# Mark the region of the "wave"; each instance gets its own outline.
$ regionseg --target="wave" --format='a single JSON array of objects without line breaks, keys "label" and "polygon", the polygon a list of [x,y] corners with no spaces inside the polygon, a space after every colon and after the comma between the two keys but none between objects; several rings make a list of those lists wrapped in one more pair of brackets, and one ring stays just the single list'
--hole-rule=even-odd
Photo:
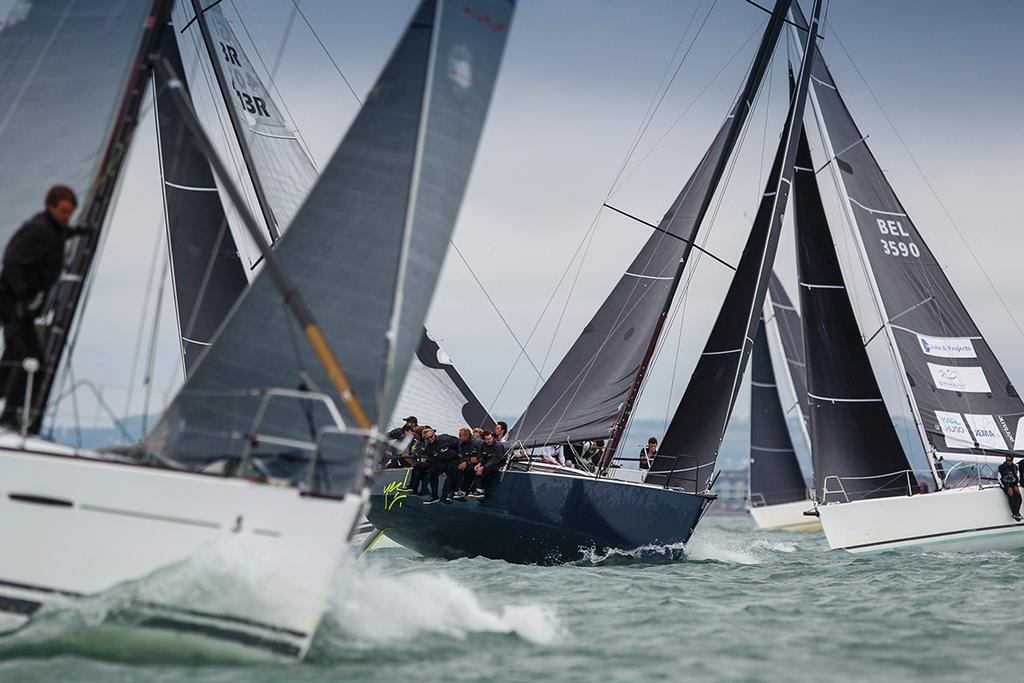
[{"label": "wave", "polygon": [[369,646],[402,641],[424,634],[434,634],[464,640],[472,634],[489,633],[513,635],[534,644],[551,644],[562,640],[564,631],[554,610],[550,606],[532,603],[507,605],[494,608],[486,608],[472,589],[445,573],[418,570],[399,574],[380,573],[376,565],[360,563],[349,568],[339,585],[322,627],[323,637],[333,640],[335,635],[343,636],[347,644],[351,638]]},{"label": "wave", "polygon": [[687,559],[698,561],[712,561],[732,564],[751,565],[761,564],[771,560],[775,553],[792,553],[799,550],[794,542],[772,540],[761,538],[752,538],[749,532],[738,534],[727,533],[716,529],[697,531],[686,546],[685,553]]}]

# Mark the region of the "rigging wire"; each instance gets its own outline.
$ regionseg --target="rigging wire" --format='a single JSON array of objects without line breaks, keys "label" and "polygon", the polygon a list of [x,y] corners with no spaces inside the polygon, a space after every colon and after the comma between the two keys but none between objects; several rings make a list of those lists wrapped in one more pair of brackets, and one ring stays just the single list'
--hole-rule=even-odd
[{"label": "rigging wire", "polygon": [[145,435],[148,427],[149,407],[152,392],[157,349],[159,345],[159,333],[163,303],[165,285],[168,278],[169,263],[170,259],[166,257],[163,261],[155,302],[156,306],[154,312],[151,336],[149,343],[145,375],[143,381],[145,388],[144,401],[143,399],[142,425],[141,434]]},{"label": "rigging wire", "polygon": [[345,84],[352,95],[361,106],[363,104],[361,99],[346,77],[338,64],[330,53],[326,46],[319,36],[312,24],[306,16],[299,5],[298,0],[291,0],[295,10],[303,20],[309,30],[322,49],[334,68]]},{"label": "rigging wire", "polygon": [[155,276],[157,259],[161,252],[164,242],[162,238],[163,215],[161,215],[153,245],[141,313],[134,346],[133,358],[130,369],[126,401],[123,415],[126,420],[130,414],[135,383],[142,344],[142,339],[148,314],[153,281]]},{"label": "rigging wire", "polygon": [[281,42],[278,48],[273,67],[269,74],[272,82],[276,77],[282,61],[285,49],[290,38],[291,32],[294,24],[294,20],[297,13],[297,7],[293,6],[286,23]]}]

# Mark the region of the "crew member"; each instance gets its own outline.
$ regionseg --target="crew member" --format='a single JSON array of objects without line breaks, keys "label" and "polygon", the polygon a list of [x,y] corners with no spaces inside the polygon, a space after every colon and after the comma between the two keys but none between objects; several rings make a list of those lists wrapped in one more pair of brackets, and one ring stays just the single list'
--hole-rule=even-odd
[{"label": "crew member", "polygon": [[1021,481],[1017,467],[1014,463],[1013,454],[1007,454],[1004,462],[998,468],[999,481],[1000,485],[1008,497],[1011,511],[1014,520],[1020,522],[1022,519],[1020,512],[1022,501],[1020,486]]},{"label": "crew member", "polygon": [[653,461],[657,454],[658,443],[656,437],[650,437],[647,446],[641,449],[639,463],[639,468],[643,470],[649,470]]},{"label": "crew member", "polygon": [[504,464],[506,457],[506,450],[505,445],[495,439],[495,435],[485,429],[483,442],[479,447],[477,454],[479,461],[473,468],[474,477],[471,486],[471,491],[467,497],[478,500],[484,498],[486,490],[494,476]]},{"label": "crew member", "polygon": [[500,442],[504,442],[506,438],[508,430],[507,422],[502,421],[498,421],[495,426],[494,432],[493,433],[496,440]]},{"label": "crew member", "polygon": [[476,465],[479,461],[478,456],[478,448],[483,444],[481,440],[474,438],[473,431],[465,427],[459,430],[459,443],[458,448],[459,458],[456,466],[454,499],[460,500],[465,498],[475,474],[474,470]]},{"label": "crew member", "polygon": [[0,317],[2,321],[5,347],[0,363],[0,387],[6,399],[0,423],[17,428],[25,416],[20,415],[25,397],[27,376],[22,363],[30,357],[42,361],[44,353],[35,325],[35,319],[40,312],[49,291],[58,281],[64,264],[66,239],[89,232],[87,228],[70,228],[69,223],[77,205],[77,198],[69,186],[55,185],[46,193],[45,210],[29,219],[13,234],[5,249],[0,277]]},{"label": "crew member", "polygon": [[431,451],[427,446],[427,435],[433,435],[433,430],[428,426],[414,428],[414,441],[410,444],[409,455],[409,463],[412,469],[408,479],[408,485],[397,489],[398,491],[415,495],[424,495],[429,479],[429,475],[434,463]]},{"label": "crew member", "polygon": [[[458,447],[459,441],[457,437],[446,434],[438,434],[432,429],[424,429],[424,443],[421,448],[431,463],[429,470],[430,496],[424,504],[432,504],[440,500],[446,503],[451,503],[454,489],[459,453]],[[441,474],[445,475],[445,483],[442,496],[438,498],[439,483]]]}]

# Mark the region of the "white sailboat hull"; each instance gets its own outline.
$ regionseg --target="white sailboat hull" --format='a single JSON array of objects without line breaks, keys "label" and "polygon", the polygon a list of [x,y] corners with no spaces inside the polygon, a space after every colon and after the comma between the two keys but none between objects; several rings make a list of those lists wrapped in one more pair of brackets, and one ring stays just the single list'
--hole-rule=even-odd
[{"label": "white sailboat hull", "polygon": [[0,607],[7,625],[18,616],[24,624],[43,607],[102,610],[108,617],[122,607],[131,611],[130,625],[113,618],[100,619],[97,629],[117,632],[122,650],[151,645],[156,639],[205,654],[253,658],[300,658],[305,655],[325,608],[334,580],[348,547],[345,541],[362,512],[366,496],[351,494],[340,500],[305,496],[293,488],[59,454],[63,447],[32,439],[25,450],[7,445],[20,439],[6,435],[0,442]]},{"label": "white sailboat hull", "polygon": [[804,515],[803,512],[813,509],[813,503],[807,499],[794,502],[766,506],[748,507],[748,511],[759,529],[764,530],[807,531],[821,531],[821,524],[818,518]]},{"label": "white sailboat hull", "polygon": [[1013,521],[1005,493],[997,487],[956,489],[921,495],[866,500],[818,506],[821,521],[830,549],[841,549],[856,553],[871,552],[903,547],[927,547],[938,551],[991,550],[1006,550],[1024,547],[1024,525]]}]

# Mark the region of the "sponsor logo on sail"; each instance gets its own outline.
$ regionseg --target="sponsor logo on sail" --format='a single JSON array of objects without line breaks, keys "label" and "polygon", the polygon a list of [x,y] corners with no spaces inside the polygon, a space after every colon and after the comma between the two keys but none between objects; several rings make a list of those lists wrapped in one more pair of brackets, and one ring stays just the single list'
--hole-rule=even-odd
[{"label": "sponsor logo on sail", "polygon": [[965,414],[964,416],[973,433],[975,441],[983,448],[989,448],[1001,450],[1006,450],[1007,446],[993,416],[984,414]]},{"label": "sponsor logo on sail", "polygon": [[929,362],[927,364],[936,388],[951,391],[969,393],[992,393],[983,368],[974,366],[960,367],[935,364]]},{"label": "sponsor logo on sail", "polygon": [[1014,441],[1014,450],[1020,451],[1024,451],[1024,417],[1018,417]]},{"label": "sponsor logo on sail", "polygon": [[935,411],[936,417],[938,421],[938,425],[944,436],[947,448],[956,449],[966,449],[973,448],[974,444],[967,427],[961,415],[957,413],[942,411]]},{"label": "sponsor logo on sail", "polygon": [[468,48],[463,45],[455,45],[450,52],[448,59],[448,73],[449,77],[456,85],[460,89],[464,91],[469,89],[472,85],[473,80],[472,73],[472,56]]},{"label": "sponsor logo on sail", "polygon": [[933,337],[918,334],[917,337],[923,353],[930,356],[950,358],[976,358],[977,355],[971,338]]}]

